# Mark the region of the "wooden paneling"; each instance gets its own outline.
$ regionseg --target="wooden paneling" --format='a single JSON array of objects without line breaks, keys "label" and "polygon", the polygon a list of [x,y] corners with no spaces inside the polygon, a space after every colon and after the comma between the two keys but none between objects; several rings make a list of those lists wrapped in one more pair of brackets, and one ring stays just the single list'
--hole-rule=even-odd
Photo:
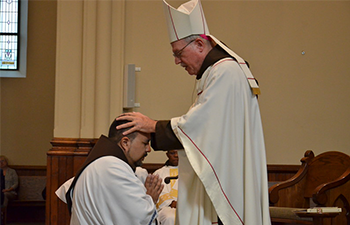
[{"label": "wooden paneling", "polygon": [[21,165],[10,165],[8,166],[16,170],[18,176],[46,176],[46,166],[39,166]]},{"label": "wooden paneling", "polygon": [[89,152],[92,148],[96,142],[96,139],[85,139],[63,138],[56,138],[51,141],[52,148],[47,154],[47,194],[46,217],[46,224],[53,224],[51,225],[60,224],[69,224],[69,215],[66,204],[57,198],[55,192],[58,188],[61,185],[67,180],[73,177],[79,168],[83,163]]},{"label": "wooden paneling", "polygon": [[300,165],[267,165],[268,173],[268,180],[271,182],[280,181],[284,181],[292,177],[297,172],[300,167]]}]

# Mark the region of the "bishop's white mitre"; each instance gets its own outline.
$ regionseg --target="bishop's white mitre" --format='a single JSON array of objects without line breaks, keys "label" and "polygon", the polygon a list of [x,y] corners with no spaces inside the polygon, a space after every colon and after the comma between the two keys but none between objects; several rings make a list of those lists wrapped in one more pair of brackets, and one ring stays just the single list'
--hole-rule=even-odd
[{"label": "bishop's white mitre", "polygon": [[165,13],[170,41],[173,42],[194,34],[200,34],[209,35],[209,30],[205,19],[203,10],[200,1],[196,0],[192,0],[183,4],[176,9],[171,6],[164,0],[163,0]]},{"label": "bishop's white mitre", "polygon": [[217,44],[221,47],[229,54],[235,58],[238,62],[241,68],[246,76],[250,86],[254,94],[260,94],[259,87],[255,79],[247,66],[245,61],[220,41],[210,34],[206,21],[203,10],[200,0],[191,0],[179,6],[177,9],[171,6],[164,0],[163,2],[164,9],[170,41],[171,43],[192,35],[203,35],[208,36]]}]

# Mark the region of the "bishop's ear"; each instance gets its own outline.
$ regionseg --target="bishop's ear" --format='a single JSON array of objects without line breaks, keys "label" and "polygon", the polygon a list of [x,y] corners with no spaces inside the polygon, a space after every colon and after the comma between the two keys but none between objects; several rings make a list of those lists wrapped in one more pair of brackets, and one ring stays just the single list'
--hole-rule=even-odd
[{"label": "bishop's ear", "polygon": [[205,47],[205,44],[203,40],[199,38],[197,38],[195,42],[197,48],[200,49],[201,53],[204,49]]}]

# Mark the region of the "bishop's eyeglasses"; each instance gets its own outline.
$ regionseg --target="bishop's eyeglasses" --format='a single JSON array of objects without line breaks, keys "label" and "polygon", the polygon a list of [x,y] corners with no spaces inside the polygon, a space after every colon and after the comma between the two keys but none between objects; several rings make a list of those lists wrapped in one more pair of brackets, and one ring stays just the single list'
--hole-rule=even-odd
[{"label": "bishop's eyeglasses", "polygon": [[186,47],[196,40],[197,39],[194,39],[189,42],[182,48],[178,51],[174,53],[173,54],[174,57],[176,58],[180,58],[182,53]]}]

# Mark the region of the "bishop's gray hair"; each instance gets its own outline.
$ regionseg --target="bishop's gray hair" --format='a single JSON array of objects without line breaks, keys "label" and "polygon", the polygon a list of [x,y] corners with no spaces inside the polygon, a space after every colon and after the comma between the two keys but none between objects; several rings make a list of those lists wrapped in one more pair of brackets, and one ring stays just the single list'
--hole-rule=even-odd
[{"label": "bishop's gray hair", "polygon": [[200,38],[202,40],[204,40],[202,41],[208,45],[211,45],[211,42],[208,40],[204,38],[200,35],[196,34],[195,34],[188,36],[182,39],[186,41],[186,43],[188,43],[193,40],[197,40],[195,39]]}]

